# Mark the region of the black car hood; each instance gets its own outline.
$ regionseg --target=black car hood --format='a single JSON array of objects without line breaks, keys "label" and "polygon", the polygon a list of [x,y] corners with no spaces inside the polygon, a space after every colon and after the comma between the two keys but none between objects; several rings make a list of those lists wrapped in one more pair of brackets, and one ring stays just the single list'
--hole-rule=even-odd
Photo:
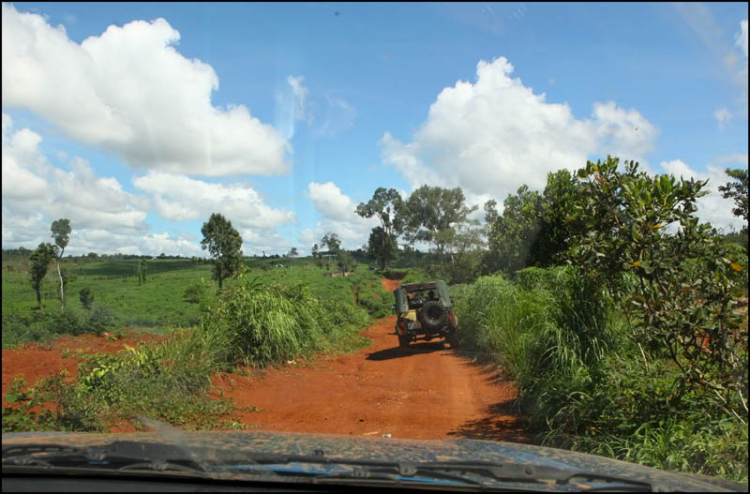
[{"label": "black car hood", "polygon": [[342,459],[381,462],[406,462],[410,463],[464,461],[512,463],[539,466],[548,466],[568,470],[572,473],[593,473],[656,484],[671,491],[748,491],[748,485],[700,475],[668,472],[603,457],[544,447],[512,443],[464,439],[446,440],[417,440],[260,431],[246,432],[186,432],[168,426],[158,432],[118,434],[74,433],[2,433],[2,448],[41,443],[80,447],[104,446],[119,441],[156,443],[177,446],[187,451],[200,451],[201,460],[214,460],[214,454],[231,452],[234,457],[243,452],[258,454],[275,454],[299,456],[323,455],[330,460]]}]

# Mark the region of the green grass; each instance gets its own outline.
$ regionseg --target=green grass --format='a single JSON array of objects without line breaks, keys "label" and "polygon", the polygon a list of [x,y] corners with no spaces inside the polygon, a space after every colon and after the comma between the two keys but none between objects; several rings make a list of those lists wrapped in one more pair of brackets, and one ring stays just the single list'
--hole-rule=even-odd
[{"label": "green grass", "polygon": [[[147,283],[139,284],[135,274],[139,260],[112,260],[80,263],[65,261],[62,267],[73,276],[66,286],[66,309],[86,319],[90,313],[84,309],[79,299],[79,292],[84,288],[89,288],[94,296],[93,308],[110,312],[117,327],[147,327],[160,331],[175,326],[187,327],[199,324],[202,304],[186,296],[186,290],[192,286],[208,284],[202,295],[207,298],[217,291],[217,283],[211,281],[211,266],[186,260],[153,260],[148,262]],[[309,259],[281,260],[256,259],[248,258],[245,263],[250,269],[248,276],[257,279],[260,285],[305,283],[315,297],[361,307],[373,317],[389,316],[393,297],[381,287],[379,274],[366,270],[366,265],[359,265],[349,277],[326,278],[322,275],[328,271],[317,267]],[[36,296],[29,283],[27,274],[23,272],[25,260],[7,258],[3,260],[4,269],[2,280],[3,348],[25,341],[41,341],[58,336],[61,332],[29,319],[36,311]],[[60,313],[56,270],[52,267],[46,276],[42,292],[43,297],[42,312],[48,315]],[[230,279],[225,281],[225,287],[231,287],[237,281]],[[271,267],[278,263],[288,266],[282,269]]]},{"label": "green grass", "polygon": [[[7,401],[18,405],[3,408],[3,431],[34,430],[74,430],[101,431],[122,420],[137,420],[140,415],[188,428],[209,429],[228,426],[227,417],[235,408],[228,401],[209,398],[210,376],[219,371],[231,371],[238,366],[267,367],[287,360],[310,357],[318,353],[348,352],[367,344],[367,340],[358,335],[358,330],[371,320],[365,309],[333,299],[318,300],[304,283],[263,285],[259,290],[258,283],[242,275],[205,309],[200,324],[191,331],[176,332],[168,341],[145,343],[116,354],[104,354],[87,357],[80,365],[75,382],[71,385],[63,382],[63,376],[55,376],[28,390],[19,382],[6,397]],[[31,412],[32,407],[48,401],[56,403],[56,410],[37,414]]]},{"label": "green grass", "polygon": [[[519,388],[516,410],[543,444],[613,457],[662,469],[715,475],[734,480],[747,481],[747,425],[719,405],[710,393],[678,393],[678,369],[674,362],[646,352],[649,365],[644,364],[643,355],[629,337],[628,328],[613,304],[605,299],[585,275],[570,268],[548,269],[527,269],[516,274],[513,283],[499,276],[481,278],[472,284],[452,288],[460,325],[460,337],[465,348],[499,364]],[[731,404],[735,410],[742,410],[739,402]]]}]

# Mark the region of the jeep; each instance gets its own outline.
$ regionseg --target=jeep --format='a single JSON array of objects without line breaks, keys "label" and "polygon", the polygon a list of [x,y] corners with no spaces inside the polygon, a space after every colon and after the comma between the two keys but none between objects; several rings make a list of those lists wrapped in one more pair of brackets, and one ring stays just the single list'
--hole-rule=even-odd
[{"label": "jeep", "polygon": [[395,298],[394,308],[397,314],[396,331],[399,341],[399,346],[403,348],[408,346],[410,342],[419,339],[426,341],[430,341],[435,338],[444,338],[452,349],[458,347],[457,329],[458,321],[453,312],[452,302],[445,281],[434,281],[404,284],[399,286],[394,292]]}]

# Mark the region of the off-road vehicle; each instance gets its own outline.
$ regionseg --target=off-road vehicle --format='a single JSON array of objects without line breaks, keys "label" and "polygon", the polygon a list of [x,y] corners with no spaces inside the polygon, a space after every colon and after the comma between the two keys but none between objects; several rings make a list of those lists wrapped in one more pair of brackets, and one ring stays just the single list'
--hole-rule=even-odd
[{"label": "off-road vehicle", "polygon": [[435,338],[445,338],[451,348],[455,348],[459,345],[456,332],[458,321],[453,312],[452,302],[445,281],[434,281],[405,284],[399,286],[395,291],[395,304],[394,308],[397,314],[396,330],[399,340],[399,347],[407,347],[411,341],[419,339],[429,341]]}]

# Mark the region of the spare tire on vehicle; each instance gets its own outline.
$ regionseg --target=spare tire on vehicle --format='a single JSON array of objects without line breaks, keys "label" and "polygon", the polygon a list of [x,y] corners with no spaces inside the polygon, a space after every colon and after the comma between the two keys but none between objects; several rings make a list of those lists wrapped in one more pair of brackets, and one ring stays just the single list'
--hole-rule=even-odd
[{"label": "spare tire on vehicle", "polygon": [[429,301],[420,309],[421,321],[424,328],[430,331],[439,330],[447,321],[447,310],[437,301]]}]

